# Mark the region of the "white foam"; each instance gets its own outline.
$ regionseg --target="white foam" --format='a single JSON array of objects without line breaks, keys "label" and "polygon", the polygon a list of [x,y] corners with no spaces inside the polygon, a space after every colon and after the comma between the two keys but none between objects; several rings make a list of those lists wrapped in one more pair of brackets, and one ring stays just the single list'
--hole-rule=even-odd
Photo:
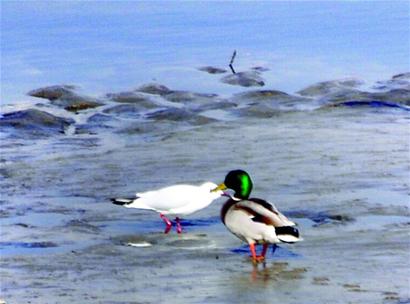
[{"label": "white foam", "polygon": [[127,245],[128,246],[142,248],[147,247],[151,247],[152,245],[152,244],[148,242],[144,242],[136,243],[128,242]]}]

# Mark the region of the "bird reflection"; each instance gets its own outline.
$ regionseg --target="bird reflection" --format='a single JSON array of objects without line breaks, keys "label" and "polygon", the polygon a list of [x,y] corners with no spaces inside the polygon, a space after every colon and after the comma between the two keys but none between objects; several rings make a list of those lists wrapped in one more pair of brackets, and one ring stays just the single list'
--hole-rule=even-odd
[{"label": "bird reflection", "polygon": [[307,271],[306,268],[301,267],[297,268],[290,268],[289,263],[285,262],[276,262],[269,264],[264,262],[259,264],[254,264],[252,269],[250,278],[252,282],[263,282],[265,283],[269,281],[278,281],[297,280],[302,278],[304,273]]}]

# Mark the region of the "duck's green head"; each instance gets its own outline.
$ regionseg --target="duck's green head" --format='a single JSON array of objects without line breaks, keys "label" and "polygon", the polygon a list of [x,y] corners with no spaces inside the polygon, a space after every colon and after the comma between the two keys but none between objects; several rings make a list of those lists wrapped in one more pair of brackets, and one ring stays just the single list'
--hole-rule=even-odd
[{"label": "duck's green head", "polygon": [[226,175],[224,183],[220,184],[215,190],[223,190],[228,188],[235,191],[234,197],[238,199],[248,199],[252,190],[253,184],[251,179],[248,173],[242,170],[233,170]]}]

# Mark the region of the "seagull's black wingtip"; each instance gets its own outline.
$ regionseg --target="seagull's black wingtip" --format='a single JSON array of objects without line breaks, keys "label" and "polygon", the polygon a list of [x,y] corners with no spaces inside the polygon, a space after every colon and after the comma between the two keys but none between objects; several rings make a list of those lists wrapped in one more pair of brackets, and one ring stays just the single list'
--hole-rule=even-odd
[{"label": "seagull's black wingtip", "polygon": [[120,205],[127,205],[132,203],[135,198],[112,198],[110,199],[113,204]]}]

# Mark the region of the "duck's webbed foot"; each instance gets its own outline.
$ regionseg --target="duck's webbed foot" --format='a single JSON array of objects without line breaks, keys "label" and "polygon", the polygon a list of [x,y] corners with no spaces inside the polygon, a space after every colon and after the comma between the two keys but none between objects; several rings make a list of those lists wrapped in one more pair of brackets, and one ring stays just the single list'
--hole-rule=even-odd
[{"label": "duck's webbed foot", "polygon": [[265,256],[268,248],[268,244],[263,244],[263,247],[261,255],[257,255],[256,252],[255,245],[256,244],[253,243],[249,244],[250,249],[251,253],[250,259],[251,258],[253,263],[259,263],[264,261],[265,260]]},{"label": "duck's webbed foot", "polygon": [[258,255],[254,257],[250,256],[250,257],[252,260],[252,262],[257,264],[258,263],[264,262],[265,261],[265,257],[261,255]]}]

